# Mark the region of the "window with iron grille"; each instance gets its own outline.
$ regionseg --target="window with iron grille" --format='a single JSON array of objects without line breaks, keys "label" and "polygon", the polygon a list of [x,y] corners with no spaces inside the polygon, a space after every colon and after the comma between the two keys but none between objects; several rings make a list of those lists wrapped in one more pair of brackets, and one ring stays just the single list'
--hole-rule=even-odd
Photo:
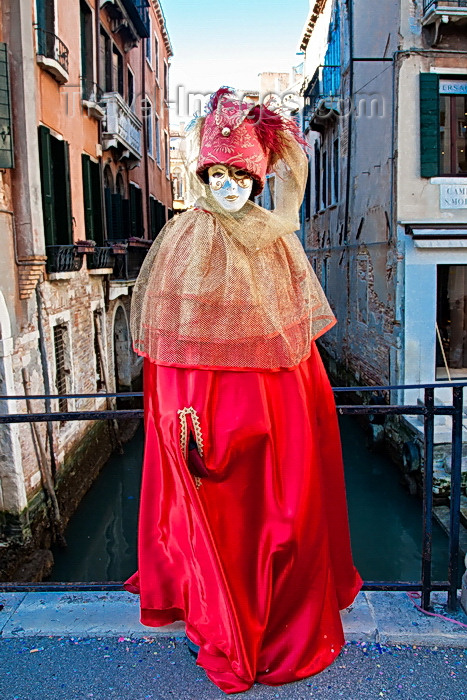
[{"label": "window with iron grille", "polygon": [[67,353],[67,328],[66,324],[59,324],[54,327],[53,332],[55,360],[55,384],[57,392],[59,396],[58,402],[59,412],[66,412],[68,409],[68,400],[61,395],[67,394],[67,376],[69,372],[66,359]]},{"label": "window with iron grille", "polygon": [[101,311],[98,309],[93,312],[94,330],[94,341],[95,363],[96,387],[96,391],[101,391],[104,387],[103,360],[101,352],[101,347],[99,341],[99,336],[102,340],[102,330]]}]

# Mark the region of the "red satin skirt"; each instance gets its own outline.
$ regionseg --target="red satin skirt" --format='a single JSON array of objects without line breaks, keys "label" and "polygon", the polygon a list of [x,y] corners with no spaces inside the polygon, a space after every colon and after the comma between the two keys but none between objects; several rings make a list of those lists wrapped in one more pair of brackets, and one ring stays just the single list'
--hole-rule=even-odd
[{"label": "red satin skirt", "polygon": [[[276,686],[318,673],[334,661],[344,642],[339,610],[350,605],[362,584],[351,555],[339,431],[332,391],[318,352],[314,344],[310,357],[293,370],[273,372],[205,370],[159,366],[145,359],[144,382],[146,437],[139,526],[139,571],[126,582],[126,589],[140,594],[142,624],[156,627],[184,619],[188,635],[200,648],[198,660],[210,679],[227,694],[247,690],[255,682]],[[187,465],[187,429],[196,436],[209,476],[194,478]]]}]

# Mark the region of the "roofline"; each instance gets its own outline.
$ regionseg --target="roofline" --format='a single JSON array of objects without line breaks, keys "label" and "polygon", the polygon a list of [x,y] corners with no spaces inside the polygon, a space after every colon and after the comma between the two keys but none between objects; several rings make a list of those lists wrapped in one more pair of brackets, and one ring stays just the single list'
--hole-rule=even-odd
[{"label": "roofline", "polygon": [[162,8],[161,3],[157,0],[152,0],[152,4],[161,28],[161,32],[167,52],[169,58],[173,56],[174,54],[171,43],[167,28],[166,20]]},{"label": "roofline", "polygon": [[307,47],[312,33],[319,16],[324,9],[327,0],[315,0],[314,6],[312,10],[310,10],[307,21],[304,28],[300,45],[300,50],[305,51]]}]

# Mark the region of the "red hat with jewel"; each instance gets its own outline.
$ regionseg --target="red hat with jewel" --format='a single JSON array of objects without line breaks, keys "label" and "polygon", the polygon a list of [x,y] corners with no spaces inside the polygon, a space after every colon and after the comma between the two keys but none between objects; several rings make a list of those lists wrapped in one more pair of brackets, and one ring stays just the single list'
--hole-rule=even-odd
[{"label": "red hat with jewel", "polygon": [[265,183],[266,174],[272,170],[274,165],[282,156],[287,144],[285,134],[292,135],[298,142],[302,142],[297,124],[262,105],[238,100],[232,88],[222,87],[210,99],[201,132],[201,144],[196,173],[207,183],[207,169],[213,165],[222,164],[235,167],[247,171],[254,180],[253,195],[261,193]]}]

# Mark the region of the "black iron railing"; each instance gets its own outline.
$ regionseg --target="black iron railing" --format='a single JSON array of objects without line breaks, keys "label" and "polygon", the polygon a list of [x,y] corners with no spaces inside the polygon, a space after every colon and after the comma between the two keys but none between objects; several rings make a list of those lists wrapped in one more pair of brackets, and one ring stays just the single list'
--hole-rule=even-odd
[{"label": "black iron railing", "polygon": [[110,245],[125,246],[124,253],[115,255],[113,266],[113,278],[117,280],[129,280],[136,279],[138,275],[144,260],[152,241],[140,239],[130,239],[113,239],[106,242]]},{"label": "black iron railing", "polygon": [[78,255],[77,246],[73,245],[53,245],[51,246],[46,246],[47,262],[47,272],[51,273],[66,272],[71,272],[80,270],[82,266],[82,256]]},{"label": "black iron railing", "polygon": [[95,246],[93,253],[87,253],[87,265],[88,269],[97,269],[112,268],[114,263],[113,262],[113,251],[112,247],[99,247]]},{"label": "black iron railing", "polygon": [[[460,515],[462,456],[463,391],[465,383],[443,383],[419,385],[355,387],[333,388],[337,398],[341,394],[388,395],[392,391],[415,390],[424,391],[424,402],[416,405],[400,405],[367,403],[362,405],[337,403],[337,410],[341,414],[384,416],[395,415],[421,416],[424,424],[423,498],[423,531],[421,575],[418,581],[366,581],[363,590],[422,591],[422,609],[429,610],[432,591],[446,591],[448,595],[448,608],[457,609],[457,589],[460,571]],[[451,449],[449,547],[449,558],[448,577],[446,581],[432,581],[433,492],[434,424],[435,416],[450,416],[452,420]],[[0,424],[37,422],[123,419],[143,417],[143,409],[122,409],[118,410],[5,414],[0,414]],[[69,590],[122,590],[122,584],[117,582],[94,582],[76,583],[0,583],[0,591],[22,591],[43,590],[48,591]],[[66,399],[106,398],[142,398],[142,392],[118,394],[67,394]],[[448,405],[435,405],[435,389],[450,388],[452,392],[452,403]],[[57,399],[57,396],[34,395],[26,398],[33,400]],[[26,396],[0,396],[0,400],[25,400]]]},{"label": "black iron railing", "polygon": [[68,73],[69,55],[69,51],[65,44],[54,34],[38,26],[36,27],[37,43],[36,54],[54,60]]},{"label": "black iron railing", "polygon": [[433,9],[438,9],[440,10],[445,9],[450,10],[448,9],[467,8],[467,0],[424,0],[423,7],[424,14]]}]

